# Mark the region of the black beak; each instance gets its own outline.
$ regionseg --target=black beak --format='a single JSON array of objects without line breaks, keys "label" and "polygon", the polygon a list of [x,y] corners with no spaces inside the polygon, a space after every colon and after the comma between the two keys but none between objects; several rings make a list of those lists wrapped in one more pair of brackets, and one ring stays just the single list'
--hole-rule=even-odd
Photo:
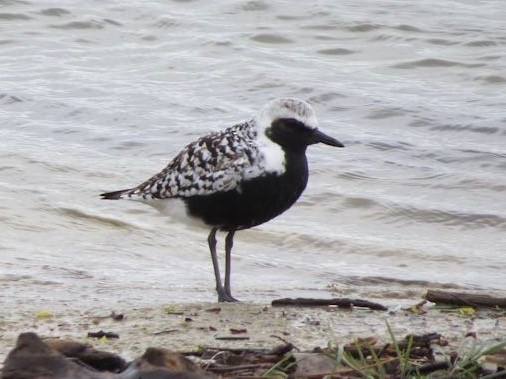
[{"label": "black beak", "polygon": [[312,136],[311,140],[312,144],[321,143],[323,143],[327,145],[338,147],[344,147],[344,145],[340,142],[334,138],[327,135],[317,129],[315,129]]}]

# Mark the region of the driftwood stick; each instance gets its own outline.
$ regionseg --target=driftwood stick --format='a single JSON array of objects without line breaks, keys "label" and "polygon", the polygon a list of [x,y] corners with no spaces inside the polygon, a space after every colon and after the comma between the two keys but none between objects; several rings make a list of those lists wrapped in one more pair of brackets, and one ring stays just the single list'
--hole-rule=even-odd
[{"label": "driftwood stick", "polygon": [[214,338],[216,339],[214,340],[226,340],[233,341],[248,340],[251,338],[247,336],[218,336]]},{"label": "driftwood stick", "polygon": [[325,306],[329,306],[333,305],[344,308],[359,307],[364,307],[369,308],[373,310],[380,310],[384,311],[388,309],[386,306],[376,303],[371,302],[366,300],[359,299],[341,298],[323,299],[307,298],[284,298],[282,299],[277,299],[272,301],[272,306],[303,306],[308,307]]},{"label": "driftwood stick", "polygon": [[435,290],[428,290],[425,296],[426,300],[436,303],[450,304],[455,305],[479,307],[495,307],[506,308],[506,298],[498,298],[487,295],[466,293],[450,292]]}]

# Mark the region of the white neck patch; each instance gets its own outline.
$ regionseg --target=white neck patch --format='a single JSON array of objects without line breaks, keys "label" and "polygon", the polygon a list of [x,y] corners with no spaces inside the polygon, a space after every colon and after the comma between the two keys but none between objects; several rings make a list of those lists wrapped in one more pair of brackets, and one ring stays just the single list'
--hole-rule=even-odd
[{"label": "white neck patch", "polygon": [[309,103],[302,100],[290,98],[283,98],[274,100],[266,104],[261,110],[255,119],[255,123],[258,129],[258,145],[262,155],[264,168],[267,172],[281,174],[285,172],[285,154],[281,146],[269,139],[265,134],[265,130],[270,127],[274,120],[282,118],[292,118],[304,123],[308,128],[316,129],[318,124],[315,112]]},{"label": "white neck patch", "polygon": [[259,135],[258,142],[258,146],[262,156],[262,165],[264,170],[270,173],[276,173],[280,175],[285,172],[285,154],[281,146],[277,144],[271,140],[263,133]]}]

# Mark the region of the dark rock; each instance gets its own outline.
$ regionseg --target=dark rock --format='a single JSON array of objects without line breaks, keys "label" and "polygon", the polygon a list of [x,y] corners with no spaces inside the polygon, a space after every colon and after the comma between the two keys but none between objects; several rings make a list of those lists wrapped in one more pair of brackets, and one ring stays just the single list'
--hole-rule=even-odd
[{"label": "dark rock", "polygon": [[158,348],[148,348],[143,355],[136,362],[137,367],[142,368],[153,367],[153,366],[166,368],[174,372],[189,372],[196,373],[201,372],[200,368],[190,360],[182,355],[181,354],[164,349]]},{"label": "dark rock", "polygon": [[[194,363],[179,354],[160,349],[149,348],[142,357],[127,366],[121,358],[111,354],[94,350],[87,345],[71,341],[61,341],[51,340],[47,343],[34,333],[22,333],[18,338],[16,346],[7,356],[0,378],[5,379],[66,379],[70,378],[77,379],[194,379],[213,378],[214,376],[203,374]],[[81,358],[90,355],[94,357],[100,357],[104,360],[87,360],[92,363],[99,361],[103,367],[107,357],[114,362],[111,366],[126,368],[123,372],[117,373],[102,371],[98,371],[94,368],[87,365]],[[68,358],[60,352],[66,353],[73,358]]]},{"label": "dark rock", "polygon": [[95,349],[88,344],[78,342],[71,340],[59,339],[53,338],[51,339],[45,339],[44,343],[56,350],[68,358],[75,358],[98,371],[106,371],[118,373],[124,371],[129,363],[119,356],[115,354]]},{"label": "dark rock", "polygon": [[18,338],[16,346],[8,355],[4,363],[4,367],[2,371],[1,379],[63,378],[94,379],[107,378],[67,359],[58,352],[46,344],[34,333],[23,333]]}]

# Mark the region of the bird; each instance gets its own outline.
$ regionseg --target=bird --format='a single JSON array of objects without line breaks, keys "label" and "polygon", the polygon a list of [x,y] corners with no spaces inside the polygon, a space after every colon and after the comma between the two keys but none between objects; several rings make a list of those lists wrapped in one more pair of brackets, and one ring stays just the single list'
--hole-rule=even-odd
[{"label": "bird", "polygon": [[[319,130],[315,110],[308,102],[294,98],[279,98],[269,102],[250,120],[204,136],[189,144],[160,172],[135,187],[101,194],[102,199],[112,200],[127,199],[149,204],[178,221],[199,225],[210,230],[207,240],[213,265],[218,302],[233,302],[238,301],[231,293],[231,256],[235,232],[265,223],[289,209],[301,195],[308,183],[308,166],[306,150],[309,145],[320,143],[335,147],[345,147],[341,142]],[[216,235],[218,231],[226,232],[225,245],[225,275],[222,283],[216,245]]]}]

